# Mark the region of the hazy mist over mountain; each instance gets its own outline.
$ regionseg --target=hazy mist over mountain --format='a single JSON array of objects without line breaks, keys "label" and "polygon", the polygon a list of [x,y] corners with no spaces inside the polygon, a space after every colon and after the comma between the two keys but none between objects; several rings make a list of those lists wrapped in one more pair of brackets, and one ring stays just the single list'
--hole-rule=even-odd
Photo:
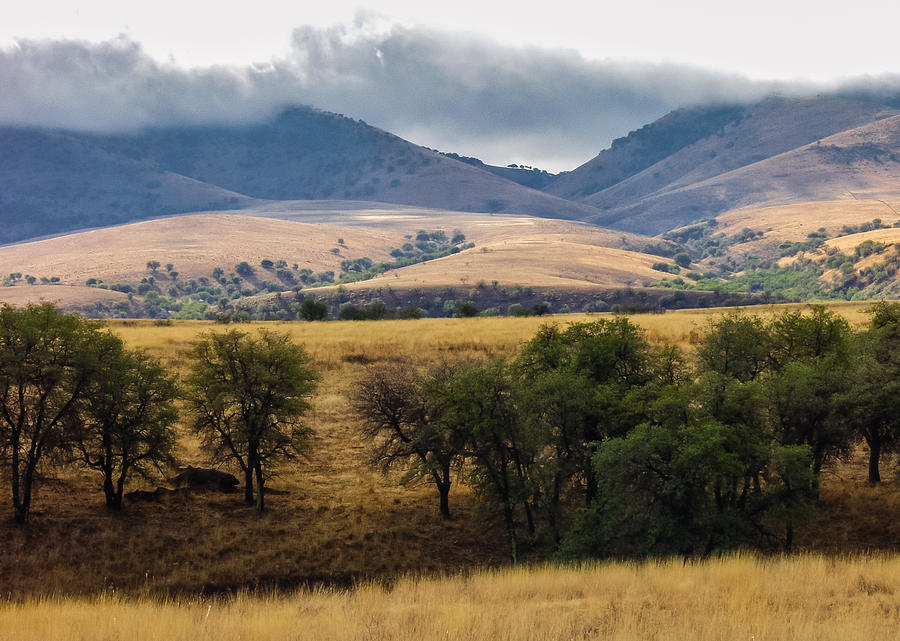
[{"label": "hazy mist over mountain", "polygon": [[[326,28],[300,27],[294,31],[289,54],[262,64],[234,67],[186,68],[152,59],[139,43],[124,37],[100,43],[71,40],[25,40],[0,52],[0,124],[41,126],[94,131],[125,131],[156,125],[259,122],[292,104],[304,104],[358,118],[424,146],[476,156],[492,164],[525,163],[558,171],[575,168],[609,145],[610,141],[682,105],[752,101],[773,90],[789,90],[774,83],[754,82],[740,76],[680,65],[588,60],[576,51],[502,45],[483,37],[394,25],[387,29],[374,29],[364,16],[352,24]],[[792,92],[813,92],[813,87],[790,87]]]}]

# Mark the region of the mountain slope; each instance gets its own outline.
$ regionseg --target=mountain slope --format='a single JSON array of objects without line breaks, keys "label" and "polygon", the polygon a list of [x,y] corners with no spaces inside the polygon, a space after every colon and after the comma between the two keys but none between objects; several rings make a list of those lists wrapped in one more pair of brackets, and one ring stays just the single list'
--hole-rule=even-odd
[{"label": "mountain slope", "polygon": [[78,134],[0,127],[0,244],[78,228],[106,226],[143,218],[188,211],[236,208],[249,204],[253,200],[236,193],[164,170],[153,162],[108,151]]},{"label": "mountain slope", "polygon": [[593,159],[571,171],[560,174],[550,183],[544,187],[544,191],[564,198],[577,200],[586,198],[628,178],[701,139],[709,136],[743,116],[744,108],[739,106],[722,105],[718,106],[678,109],[641,128],[613,141],[611,146]]},{"label": "mountain slope", "polygon": [[760,207],[789,203],[846,199],[887,199],[900,193],[900,157],[893,151],[900,148],[900,115],[894,115],[799,147],[777,155],[695,183],[663,190],[625,205],[608,209],[602,214],[591,219],[594,223],[652,235],[701,218],[711,218],[723,212],[745,207]]},{"label": "mountain slope", "polygon": [[[836,97],[809,99],[770,98],[735,112],[722,108],[707,119],[700,110],[693,113],[706,125],[700,126],[685,113],[676,112],[637,132],[583,166],[559,178],[547,191],[573,194],[590,192],[598,177],[611,179],[637,155],[643,158],[654,157],[671,150],[673,140],[687,140],[689,131],[707,130],[731,116],[732,120],[641,170],[611,185],[582,197],[582,201],[597,207],[604,213],[590,218],[591,222],[644,233],[658,233],[701,218],[709,218],[734,207],[772,202],[770,197],[759,201],[760,193],[724,193],[716,179],[835,134],[896,115],[898,111],[879,102]],[[778,202],[818,199],[807,187],[801,194],[782,193]],[[792,172],[791,166],[766,165],[773,172],[767,178],[775,181]],[[651,150],[637,154],[642,147]]]},{"label": "mountain slope", "polygon": [[466,211],[518,213],[555,218],[577,218],[592,214],[592,208],[539,192],[407,141],[357,120],[304,107],[288,109],[269,122],[255,125],[154,129],[137,136],[99,139],[106,147],[145,157],[174,172],[256,198],[275,200],[324,199],[364,200]]},{"label": "mountain slope", "polygon": [[356,120],[303,107],[289,109],[266,123],[248,125],[174,127],[148,130],[134,135],[99,135],[7,127],[0,130],[0,244],[83,228],[109,225],[174,213],[244,208],[258,199],[355,199],[466,211],[518,213],[557,218],[585,218],[597,213],[592,207],[557,198],[416,145]]}]

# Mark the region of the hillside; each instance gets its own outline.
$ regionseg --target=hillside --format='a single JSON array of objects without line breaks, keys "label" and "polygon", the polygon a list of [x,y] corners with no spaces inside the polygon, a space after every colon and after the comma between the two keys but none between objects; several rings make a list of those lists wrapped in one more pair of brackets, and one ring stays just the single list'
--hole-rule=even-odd
[{"label": "hillside", "polygon": [[0,127],[0,244],[79,228],[107,226],[145,218],[188,211],[237,208],[244,206],[253,200],[240,194],[168,171],[151,161],[106,150],[82,134]]},{"label": "hillside", "polygon": [[[882,130],[896,127],[891,118],[898,112],[882,103],[837,97],[809,99],[771,98],[739,110],[716,112],[719,119],[698,115],[707,126],[719,125],[717,129],[604,188],[582,196],[581,200],[604,212],[589,219],[596,224],[643,233],[656,234],[739,207],[813,200],[830,200],[847,190],[863,190],[882,183],[881,175],[899,176],[895,167],[865,166],[853,151],[827,152],[829,144],[842,148],[864,144],[869,135],[876,139],[894,137]],[[590,192],[600,170],[631,162],[630,157],[643,147],[651,148],[640,157],[652,159],[671,150],[669,139],[688,140],[687,132],[708,132],[686,116],[669,123],[664,119],[634,134],[583,166],[559,178],[547,191],[573,194]],[[801,151],[818,142],[819,152]],[[882,162],[890,155],[875,151]],[[857,129],[848,139],[838,135]],[[798,155],[804,156],[802,164],[797,165]]]},{"label": "hillside", "polygon": [[[417,208],[373,208],[372,203],[280,202],[251,207],[241,213],[213,212],[170,217],[80,232],[0,247],[1,301],[16,302],[48,300],[95,315],[163,315],[176,313],[197,302],[188,316],[203,318],[208,306],[257,294],[309,290],[353,276],[373,264],[386,263],[430,251],[428,261],[399,266],[375,278],[346,286],[373,289],[384,287],[435,288],[496,281],[505,285],[557,287],[566,289],[617,288],[646,285],[665,275],[651,268],[660,257],[647,252],[673,251],[667,241],[596,228],[580,223],[523,216],[479,214]],[[139,306],[148,295],[166,299],[144,309]],[[241,273],[236,265],[246,261],[249,273]],[[454,249],[446,239],[461,236]],[[418,240],[423,233],[429,241]]]},{"label": "hillside", "polygon": [[134,134],[106,135],[13,128],[0,129],[0,243],[79,229],[103,226],[180,212],[244,208],[257,199],[275,200],[320,199],[364,200],[477,212],[509,212],[556,218],[583,218],[595,213],[591,207],[552,196],[411,143],[357,120],[298,106],[266,122],[248,125],[156,128]]},{"label": "hillside", "polygon": [[893,151],[900,142],[900,116],[895,115],[830,136],[763,160],[681,187],[675,186],[641,199],[635,204],[620,207],[593,219],[598,224],[612,225],[640,233],[659,233],[672,224],[683,224],[696,220],[700,211],[711,218],[720,213],[744,207],[756,207],[797,202],[870,199],[890,199],[900,193],[900,160]]}]

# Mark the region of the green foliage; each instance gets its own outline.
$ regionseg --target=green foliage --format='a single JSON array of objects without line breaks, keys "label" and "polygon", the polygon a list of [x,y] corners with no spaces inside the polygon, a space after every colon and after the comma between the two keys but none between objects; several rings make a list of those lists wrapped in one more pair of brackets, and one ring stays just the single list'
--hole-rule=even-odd
[{"label": "green foliage", "polygon": [[50,304],[36,305],[32,304],[19,308],[4,304],[0,308],[0,443],[11,489],[15,521],[23,524],[29,516],[35,477],[49,464],[57,462],[70,445],[65,428],[73,416],[89,382],[98,370],[98,346],[104,339],[96,325],[76,315],[65,315]]},{"label": "green foliage", "polygon": [[301,305],[298,312],[301,319],[308,321],[318,321],[325,320],[328,315],[328,309],[327,305],[312,298],[307,298]]},{"label": "green foliage", "polygon": [[159,475],[175,463],[176,434],[174,425],[179,415],[175,403],[178,393],[174,375],[167,372],[157,361],[143,353],[127,350],[120,339],[109,333],[97,338],[95,349],[98,361],[96,369],[84,388],[74,413],[67,422],[67,437],[77,458],[82,464],[100,475],[107,507],[120,510],[125,485],[129,477],[135,474],[148,479]]},{"label": "green foliage", "polygon": [[246,261],[242,261],[235,265],[235,272],[239,275],[243,277],[252,277],[255,273],[255,269]]},{"label": "green foliage", "polygon": [[868,480],[871,484],[881,482],[880,461],[882,456],[894,450],[900,442],[900,304],[881,301],[872,306],[869,311],[871,317],[869,327],[859,338],[850,378],[845,392],[838,400],[839,414],[854,433],[865,442],[869,450]]},{"label": "green foliage", "polygon": [[479,311],[473,302],[465,301],[459,303],[456,307],[454,314],[455,318],[473,317],[478,315]]},{"label": "green foliage", "polygon": [[309,444],[310,431],[300,419],[310,406],[308,399],[315,390],[318,379],[304,347],[293,343],[289,335],[262,330],[253,335],[231,329],[224,333],[205,333],[194,343],[187,355],[191,370],[185,380],[184,403],[191,417],[191,424],[213,462],[236,464],[245,475],[245,502],[254,504],[254,476],[256,484],[256,506],[258,511],[264,511],[264,485],[273,468],[281,461],[302,453]]},{"label": "green foliage", "polygon": [[453,424],[443,421],[443,409],[441,401],[446,393],[444,386],[448,379],[446,366],[434,368],[422,377],[411,363],[404,362],[370,367],[355,385],[351,400],[355,412],[363,423],[363,435],[373,446],[372,463],[386,470],[395,467],[406,468],[402,483],[408,484],[424,478],[434,483],[439,495],[441,515],[450,519],[449,494],[452,484],[451,472],[460,472],[463,458],[463,433]]},{"label": "green foliage", "polygon": [[675,254],[673,258],[674,262],[680,267],[685,268],[689,267],[691,263],[691,259],[689,255],[685,252],[681,252]]}]

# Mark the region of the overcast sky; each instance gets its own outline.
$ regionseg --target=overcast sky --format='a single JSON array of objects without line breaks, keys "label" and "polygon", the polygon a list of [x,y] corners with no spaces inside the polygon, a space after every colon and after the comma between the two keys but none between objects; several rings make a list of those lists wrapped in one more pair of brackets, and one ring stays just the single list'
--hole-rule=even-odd
[{"label": "overcast sky", "polygon": [[356,1],[285,2],[264,0],[238,4],[165,0],[141,3],[101,0],[29,0],[0,8],[0,122],[94,129],[122,129],[177,122],[258,120],[295,101],[362,119],[423,145],[483,158],[496,164],[527,163],[555,170],[569,169],[587,160],[616,138],[678,106],[712,101],[749,100],[774,90],[804,94],[826,90],[847,82],[894,83],[898,70],[895,30],[900,18],[900,4],[862,0],[833,9],[824,2],[687,0],[679,2],[522,2],[456,0],[453,4],[384,0],[367,7]]}]

